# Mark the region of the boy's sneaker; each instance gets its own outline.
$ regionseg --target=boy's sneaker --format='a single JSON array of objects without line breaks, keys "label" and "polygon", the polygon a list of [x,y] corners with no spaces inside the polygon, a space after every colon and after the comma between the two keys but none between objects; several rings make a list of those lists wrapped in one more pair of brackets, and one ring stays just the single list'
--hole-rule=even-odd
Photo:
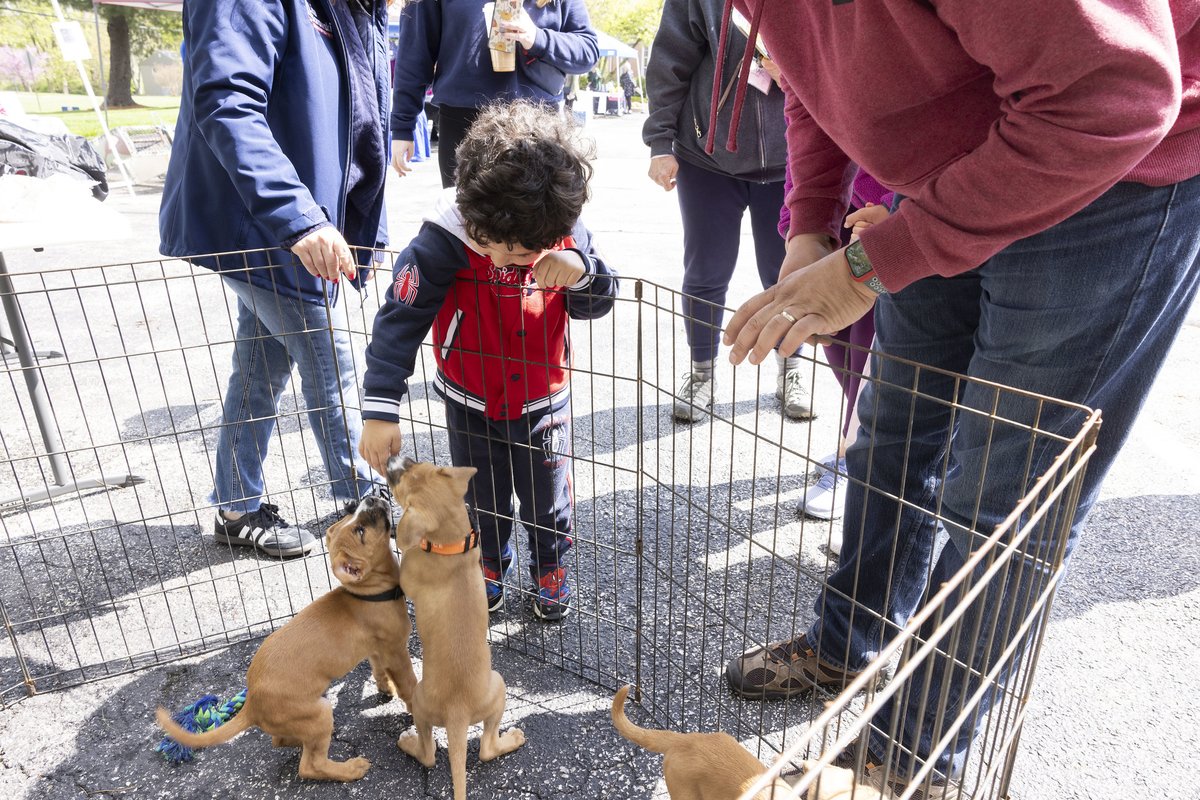
[{"label": "boy's sneaker", "polygon": [[690,371],[682,377],[682,385],[675,399],[673,407],[673,415],[676,420],[691,422],[699,420],[711,410],[714,400],[714,388],[715,380],[712,374],[704,375]]},{"label": "boy's sneaker", "polygon": [[564,567],[546,569],[536,580],[537,592],[533,599],[533,609],[535,616],[544,621],[557,621],[562,619],[569,613],[572,593],[568,578],[568,570]]},{"label": "boy's sneaker", "polygon": [[781,367],[780,372],[777,377],[776,398],[781,403],[783,414],[790,419],[799,420],[810,420],[814,418],[808,392],[804,385],[805,371],[797,368],[791,369]]},{"label": "boy's sneaker", "polygon": [[823,520],[832,520],[841,518],[844,514],[846,489],[848,482],[845,459],[831,456],[821,462],[819,480],[813,485],[808,487],[800,505],[800,511],[807,516]]},{"label": "boy's sneaker", "polygon": [[315,547],[316,539],[305,529],[293,526],[280,516],[278,506],[264,503],[255,511],[246,513],[236,520],[227,520],[218,509],[214,525],[214,538],[218,542],[236,546],[250,546],[271,557],[287,558],[305,555]]},{"label": "boy's sneaker", "polygon": [[504,579],[509,577],[509,568],[512,564],[512,553],[511,549],[506,548],[500,560],[499,569],[492,569],[485,560],[480,563],[484,570],[484,590],[487,595],[487,613],[490,614],[504,608]]}]

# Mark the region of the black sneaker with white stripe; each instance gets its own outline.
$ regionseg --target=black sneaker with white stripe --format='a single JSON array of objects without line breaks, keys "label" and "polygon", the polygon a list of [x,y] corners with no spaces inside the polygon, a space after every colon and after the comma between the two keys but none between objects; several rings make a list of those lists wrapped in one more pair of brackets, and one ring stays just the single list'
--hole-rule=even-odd
[{"label": "black sneaker with white stripe", "polygon": [[236,520],[227,520],[218,510],[214,525],[214,537],[217,542],[237,546],[252,546],[264,554],[274,557],[285,558],[305,555],[315,547],[317,541],[306,529],[292,526],[280,516],[278,506],[271,504],[262,504],[259,509],[245,514]]}]

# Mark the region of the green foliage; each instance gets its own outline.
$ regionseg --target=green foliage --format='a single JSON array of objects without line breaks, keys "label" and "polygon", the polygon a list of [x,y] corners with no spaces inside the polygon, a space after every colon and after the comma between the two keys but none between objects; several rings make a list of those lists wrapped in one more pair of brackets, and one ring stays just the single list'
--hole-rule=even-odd
[{"label": "green foliage", "polygon": [[663,0],[587,0],[588,11],[593,26],[632,46],[649,47],[658,28],[663,6]]},{"label": "green foliage", "polygon": [[[50,4],[44,0],[3,0],[4,11],[0,15],[0,41],[10,49],[24,51],[27,47],[41,68],[22,74],[10,71],[0,77],[0,89],[9,89],[62,92],[83,92],[83,85],[75,64],[62,60],[51,24],[58,21]],[[99,79],[98,51],[89,0],[86,14],[63,8],[66,19],[79,21],[94,57],[84,65],[94,85]]]}]

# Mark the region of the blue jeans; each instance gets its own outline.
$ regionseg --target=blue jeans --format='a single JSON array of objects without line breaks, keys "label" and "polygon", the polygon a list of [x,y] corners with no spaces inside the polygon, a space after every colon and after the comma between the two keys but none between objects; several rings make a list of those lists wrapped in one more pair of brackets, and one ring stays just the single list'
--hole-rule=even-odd
[{"label": "blue jeans", "polygon": [[369,481],[366,471],[356,470],[354,458],[362,428],[359,414],[345,412],[345,400],[357,397],[357,384],[344,304],[328,307],[290,298],[240,280],[224,277],[225,285],[238,297],[238,317],[231,373],[226,393],[214,471],[214,490],[208,501],[225,510],[248,512],[259,508],[264,490],[263,463],[275,425],[278,405],[296,364],[299,369],[302,392],[334,498],[340,502],[357,499]]},{"label": "blue jeans", "polygon": [[[1016,242],[973,271],[950,278],[929,277],[879,301],[875,313],[878,348],[884,354],[1103,410],[1103,422],[1066,542],[1054,540],[1054,525],[1034,532],[1022,552],[1070,552],[1102,482],[1128,434],[1196,292],[1200,266],[1200,177],[1163,188],[1121,182],[1070,218],[1041,233]],[[999,417],[1069,436],[1079,432],[1083,414],[1066,406],[1038,404],[976,384],[956,385],[952,379],[888,359],[877,358],[859,399],[860,433],[846,455],[849,473],[842,558],[816,603],[817,620],[806,634],[824,660],[858,672],[934,591],[962,567],[974,544],[969,529],[990,535],[1062,449],[1063,444],[944,404],[954,397],[965,408],[997,413]],[[1022,636],[1015,630],[1036,600],[1029,591],[1044,588],[1046,574],[1015,559],[958,624],[963,636],[941,640],[960,664],[954,668],[940,655],[918,670],[875,718],[870,748],[878,757],[888,753],[891,740],[925,760],[980,684],[962,665],[984,672],[1002,661],[999,653],[1018,639],[1014,664],[1038,629]],[[934,765],[941,775],[957,776],[995,698],[995,691],[987,693]],[[901,760],[899,771],[911,774],[916,766]],[[919,634],[928,638],[938,615]],[[908,500],[903,507],[884,493]]]}]

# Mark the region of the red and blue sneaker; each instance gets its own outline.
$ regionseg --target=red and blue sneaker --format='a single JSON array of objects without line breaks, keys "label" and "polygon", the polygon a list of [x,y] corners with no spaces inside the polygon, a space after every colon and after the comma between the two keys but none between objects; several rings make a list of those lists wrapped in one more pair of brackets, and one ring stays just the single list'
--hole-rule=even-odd
[{"label": "red and blue sneaker", "polygon": [[542,570],[536,580],[538,593],[533,597],[533,609],[535,616],[544,621],[559,621],[569,614],[572,592],[568,579],[568,570],[562,566]]},{"label": "red and blue sneaker", "polygon": [[503,607],[504,595],[504,589],[503,582],[508,573],[512,558],[510,549],[501,558],[500,564],[495,564],[487,560],[482,561],[482,570],[485,581],[485,590],[487,602],[487,608],[489,613],[497,611]]}]

